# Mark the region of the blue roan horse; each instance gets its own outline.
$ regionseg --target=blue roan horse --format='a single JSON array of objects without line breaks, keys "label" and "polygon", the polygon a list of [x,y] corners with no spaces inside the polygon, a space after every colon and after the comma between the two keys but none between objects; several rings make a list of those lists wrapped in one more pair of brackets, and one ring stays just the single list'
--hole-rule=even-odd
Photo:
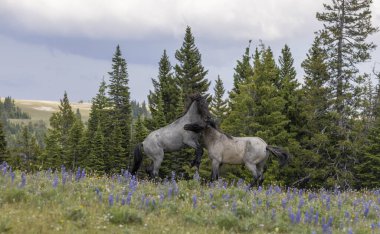
[{"label": "blue roan horse", "polygon": [[192,161],[192,166],[196,165],[199,169],[200,162],[203,152],[203,150],[199,142],[200,134],[195,132],[184,130],[184,124],[197,122],[204,123],[212,118],[208,108],[208,103],[205,97],[198,94],[194,95],[190,96],[185,114],[172,123],[152,132],[145,138],[143,142],[138,144],[135,148],[134,153],[134,165],[132,170],[132,174],[135,174],[141,165],[143,155],[142,151],[151,159],[153,160],[152,166],[146,170],[151,177],[158,176],[159,169],[164,157],[164,152],[174,152],[186,147],[190,147],[196,149],[196,158]]},{"label": "blue roan horse", "polygon": [[194,132],[203,132],[203,143],[208,151],[208,155],[212,162],[212,170],[211,179],[213,180],[218,179],[220,166],[222,163],[231,164],[244,164],[252,172],[254,179],[249,186],[253,186],[255,181],[260,185],[264,179],[263,172],[266,161],[271,153],[277,156],[281,161],[281,166],[285,164],[290,155],[281,148],[268,145],[264,140],[258,137],[233,137],[223,133],[217,129],[215,123],[208,120],[206,125],[202,125],[202,123],[194,123],[185,125],[184,129]]}]

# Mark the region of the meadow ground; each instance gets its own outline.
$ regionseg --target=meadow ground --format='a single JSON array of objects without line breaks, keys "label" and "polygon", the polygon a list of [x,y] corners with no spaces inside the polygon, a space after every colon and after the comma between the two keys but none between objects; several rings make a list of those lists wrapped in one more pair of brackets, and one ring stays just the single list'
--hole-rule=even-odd
[{"label": "meadow ground", "polygon": [[[42,120],[49,125],[49,119],[53,113],[59,111],[59,108],[60,102],[53,101],[31,100],[26,100],[16,99],[15,104],[23,111],[27,113],[31,116],[31,120],[34,121]],[[77,109],[79,109],[83,120],[85,123],[88,119],[91,106],[91,103],[71,103],[72,108],[75,114]],[[24,122],[27,120],[13,120],[11,121],[18,122],[22,121]]]},{"label": "meadow ground", "polygon": [[321,190],[315,191],[292,188],[282,188],[274,185],[263,188],[247,189],[247,184],[241,180],[230,183],[220,180],[216,182],[203,182],[196,174],[192,180],[177,180],[176,175],[160,182],[137,180],[126,171],[111,177],[91,175],[80,169],[72,173],[63,168],[58,171],[49,170],[32,173],[25,173],[13,170],[4,163],[0,168],[0,233],[205,233],[209,234],[216,233],[380,233],[380,190],[346,191],[335,190],[331,191]]}]

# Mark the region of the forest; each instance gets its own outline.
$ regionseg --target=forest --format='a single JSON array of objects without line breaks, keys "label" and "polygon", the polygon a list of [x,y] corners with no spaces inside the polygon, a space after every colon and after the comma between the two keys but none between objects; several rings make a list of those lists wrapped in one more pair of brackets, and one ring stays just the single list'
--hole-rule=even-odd
[{"label": "forest", "polygon": [[[208,95],[209,107],[221,130],[234,136],[259,136],[271,145],[284,147],[292,156],[287,166],[280,168],[277,160],[271,157],[267,164],[264,183],[303,188],[378,188],[380,184],[380,92],[379,83],[380,77],[379,64],[371,60],[371,54],[378,46],[368,38],[380,29],[371,23],[371,1],[332,1],[315,15],[324,27],[315,32],[315,37],[301,65],[304,73],[303,78],[298,80],[291,48],[285,43],[278,58],[274,57],[271,47],[263,42],[256,48],[252,48],[250,40],[234,68],[232,90],[225,90],[222,79],[218,76],[213,85],[207,77],[208,71],[202,64],[202,56],[190,27],[186,27],[182,45],[174,54],[175,64],[164,49],[158,64],[158,75],[152,80],[153,88],[147,96],[148,103],[138,103],[131,98],[127,63],[118,44],[114,52],[107,78],[100,83],[97,95],[93,97],[89,120],[83,123],[79,111],[73,110],[70,104],[68,93],[64,92],[58,111],[52,115],[48,124],[41,122],[25,124],[15,124],[9,119],[29,119],[29,115],[16,106],[10,96],[0,103],[0,164],[5,161],[15,169],[30,171],[64,168],[74,171],[79,167],[96,174],[114,174],[132,167],[134,146],[145,138],[149,132],[175,121],[183,112],[187,96],[196,92]],[[165,158],[160,171],[160,178],[170,177],[173,171],[183,179],[192,178],[195,170],[189,166],[194,156],[193,150],[186,149],[179,152],[165,154]],[[223,165],[222,177],[231,180],[251,178],[250,172],[244,167]],[[210,178],[210,163],[205,150],[199,173],[202,178]],[[363,62],[373,62],[373,69],[366,71],[358,69]],[[147,174],[142,169],[138,176],[143,177]],[[144,161],[145,167],[150,161]]]}]

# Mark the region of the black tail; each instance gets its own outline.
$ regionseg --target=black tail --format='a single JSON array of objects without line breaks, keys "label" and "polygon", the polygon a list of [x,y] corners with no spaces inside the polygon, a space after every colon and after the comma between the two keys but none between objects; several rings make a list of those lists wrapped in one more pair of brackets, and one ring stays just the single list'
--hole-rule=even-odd
[{"label": "black tail", "polygon": [[266,149],[272,153],[280,159],[280,167],[283,167],[288,161],[291,155],[284,150],[282,148],[273,146],[267,145]]},{"label": "black tail", "polygon": [[188,124],[184,125],[184,130],[192,131],[198,133],[202,131],[205,127],[200,125],[201,124],[195,123],[190,123],[192,124]]},{"label": "black tail", "polygon": [[132,175],[135,175],[139,168],[140,168],[142,161],[143,158],[142,149],[143,144],[141,143],[140,143],[136,145],[134,151],[134,164],[132,170]]}]

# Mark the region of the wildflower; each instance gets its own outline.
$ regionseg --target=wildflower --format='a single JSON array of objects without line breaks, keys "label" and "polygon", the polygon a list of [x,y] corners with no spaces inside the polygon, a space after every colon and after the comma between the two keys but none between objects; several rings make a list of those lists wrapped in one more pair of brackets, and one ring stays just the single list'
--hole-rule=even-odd
[{"label": "wildflower", "polygon": [[121,205],[125,205],[126,203],[126,198],[125,200],[124,195],[121,200]]},{"label": "wildflower", "polygon": [[148,207],[150,202],[150,198],[148,196],[145,201],[145,206]]},{"label": "wildflower", "polygon": [[173,189],[171,186],[168,188],[168,198],[170,199],[172,195]]},{"label": "wildflower", "polygon": [[78,181],[80,180],[81,176],[81,169],[82,168],[78,167],[78,171],[77,169],[75,180]]},{"label": "wildflower", "polygon": [[114,198],[113,194],[110,194],[108,198],[109,204],[111,206],[113,206],[114,202]]},{"label": "wildflower", "polygon": [[192,198],[193,204],[193,208],[196,208],[197,206],[197,196],[195,195],[194,194]]},{"label": "wildflower", "polygon": [[296,219],[294,213],[291,212],[289,215],[290,219],[293,224],[296,223]]},{"label": "wildflower", "polygon": [[12,184],[13,183],[15,178],[15,173],[13,172],[10,173],[11,179]]},{"label": "wildflower", "polygon": [[363,213],[365,217],[367,217],[369,213],[370,205],[371,202],[369,202],[365,204],[364,207],[364,213]]},{"label": "wildflower", "polygon": [[298,207],[300,210],[303,206],[304,204],[304,200],[301,196],[301,199],[299,201]]},{"label": "wildflower", "polygon": [[349,218],[350,216],[349,212],[345,211],[344,216],[346,217],[344,218]]},{"label": "wildflower", "polygon": [[175,176],[176,176],[174,171],[171,172],[172,176],[171,178],[172,182],[175,181]]},{"label": "wildflower", "polygon": [[315,214],[314,225],[318,224],[319,220],[319,214],[317,210]]},{"label": "wildflower", "polygon": [[131,202],[132,192],[129,192],[127,196],[126,202],[129,206]]},{"label": "wildflower", "polygon": [[348,234],[353,234],[353,232],[351,228],[348,229]]},{"label": "wildflower", "polygon": [[62,175],[62,185],[65,185],[67,180],[67,174],[65,171]]},{"label": "wildflower", "polygon": [[272,212],[271,219],[274,220],[275,220],[276,216],[276,211],[273,207]]},{"label": "wildflower", "polygon": [[164,199],[164,193],[162,191],[160,194],[160,203],[162,203]]},{"label": "wildflower", "polygon": [[85,179],[84,178],[86,177],[86,173],[84,168],[83,167],[81,174],[81,178]]},{"label": "wildflower", "polygon": [[266,202],[266,208],[269,209],[270,205],[270,203],[268,199]]},{"label": "wildflower", "polygon": [[56,188],[58,184],[58,178],[57,174],[55,174],[52,186],[54,187],[52,188]]},{"label": "wildflower", "polygon": [[302,217],[301,212],[301,211],[299,208],[296,214],[296,223],[300,223],[301,219],[301,215]]},{"label": "wildflower", "polygon": [[209,195],[210,199],[212,200],[214,196],[212,192],[210,192]]},{"label": "wildflower", "polygon": [[283,209],[285,209],[287,204],[287,199],[285,198],[283,199],[282,200],[282,205]]},{"label": "wildflower", "polygon": [[199,182],[200,178],[198,171],[195,171],[195,174],[193,175],[193,179],[198,182]]},{"label": "wildflower", "polygon": [[20,186],[21,188],[25,186],[26,184],[26,176],[24,172],[21,174],[21,182]]}]

